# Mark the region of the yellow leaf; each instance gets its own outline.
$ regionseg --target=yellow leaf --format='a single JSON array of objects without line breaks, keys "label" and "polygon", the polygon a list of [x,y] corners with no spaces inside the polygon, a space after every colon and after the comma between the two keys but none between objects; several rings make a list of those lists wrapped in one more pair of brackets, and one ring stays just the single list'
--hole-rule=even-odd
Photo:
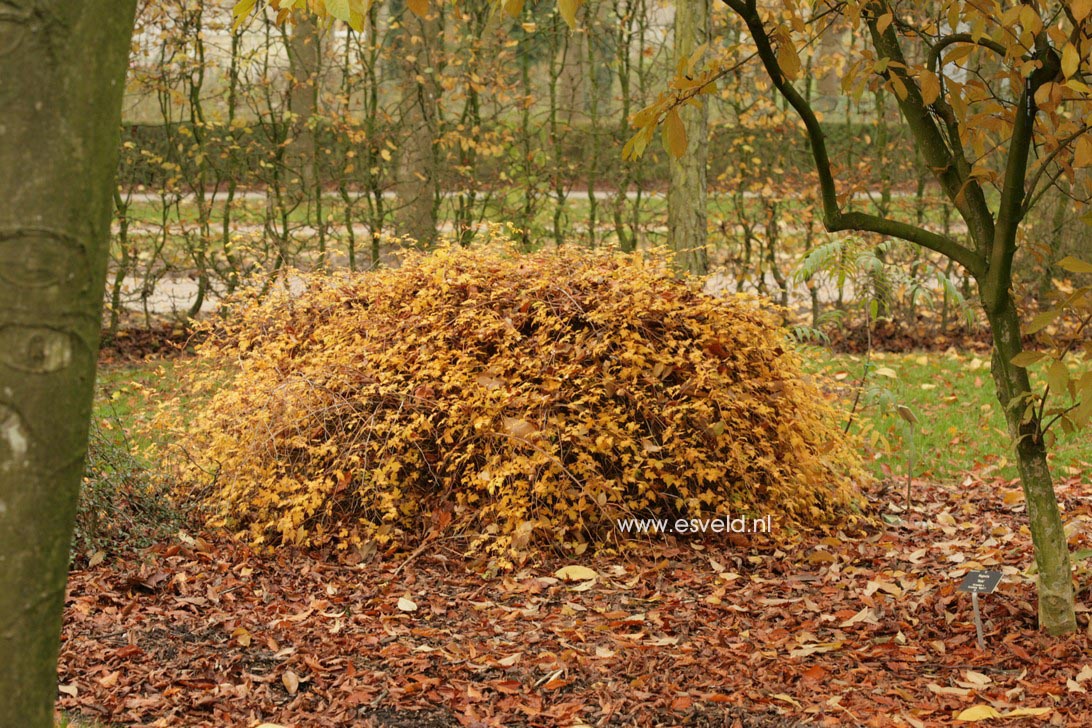
[{"label": "yellow leaf", "polygon": [[841,649],[844,643],[841,639],[836,641],[801,645],[797,648],[790,651],[790,657],[806,657],[815,654],[827,653]]},{"label": "yellow leaf", "polygon": [[593,569],[578,565],[570,565],[561,568],[556,571],[554,576],[565,581],[583,581],[597,578],[598,574]]},{"label": "yellow leaf", "polygon": [[524,6],[524,0],[505,0],[504,6],[504,10],[511,18],[518,18],[522,13]]},{"label": "yellow leaf", "polygon": [[1078,23],[1084,20],[1092,11],[1092,0],[1072,0],[1070,7],[1071,12],[1075,19]]},{"label": "yellow leaf", "polygon": [[919,81],[923,102],[927,105],[931,105],[939,98],[941,89],[939,78],[932,71],[923,70],[919,76]]},{"label": "yellow leaf", "polygon": [[1002,500],[1005,505],[1014,505],[1018,503],[1023,502],[1024,498],[1023,492],[1019,490],[1011,490],[1004,493]]},{"label": "yellow leaf", "polygon": [[673,108],[666,115],[663,126],[663,141],[664,147],[673,158],[677,159],[682,157],[686,150],[688,142],[685,128],[677,109]]},{"label": "yellow leaf", "polygon": [[889,77],[890,86],[899,100],[904,100],[907,98],[908,92],[907,88],[901,77],[893,74]]},{"label": "yellow leaf", "polygon": [[1046,355],[1040,352],[1032,351],[1023,351],[1013,357],[1011,361],[1016,366],[1025,368],[1045,359]]},{"label": "yellow leaf", "polygon": [[976,705],[961,712],[956,718],[956,720],[968,722],[973,722],[998,718],[1002,717],[1000,713],[990,705]]},{"label": "yellow leaf", "polygon": [[428,0],[407,0],[407,5],[412,12],[418,17],[423,18],[428,14],[429,4]]},{"label": "yellow leaf", "polygon": [[325,5],[328,15],[334,18],[344,21],[348,21],[350,17],[350,13],[349,0],[325,0]]},{"label": "yellow leaf", "polygon": [[893,21],[893,15],[890,10],[879,17],[876,24],[876,29],[878,34],[882,35],[891,24]]},{"label": "yellow leaf", "polygon": [[1040,716],[1048,714],[1051,710],[1048,706],[1043,708],[1018,708],[1002,715],[1003,718],[1024,717],[1031,717]]},{"label": "yellow leaf", "polygon": [[232,30],[237,31],[245,19],[255,7],[256,0],[239,0],[233,7],[233,11],[234,20]]},{"label": "yellow leaf", "polygon": [[1092,273],[1092,264],[1089,263],[1072,256],[1067,256],[1057,263],[1058,266],[1070,272],[1077,273]]},{"label": "yellow leaf", "polygon": [[570,29],[575,29],[576,23],[576,14],[584,0],[558,0],[558,8],[562,17]]},{"label": "yellow leaf", "polygon": [[1025,334],[1032,334],[1041,330],[1052,323],[1062,312],[1060,308],[1054,308],[1042,312],[1036,315],[1027,326],[1025,330]]},{"label": "yellow leaf", "polygon": [[1079,53],[1072,43],[1067,43],[1062,52],[1061,63],[1061,68],[1063,73],[1066,78],[1070,78],[1076,75],[1080,62]]},{"label": "yellow leaf", "polygon": [[1070,375],[1065,363],[1059,360],[1054,360],[1051,364],[1046,373],[1046,380],[1052,391],[1058,394],[1065,392],[1070,379]]},{"label": "yellow leaf", "polygon": [[796,48],[787,32],[781,35],[780,42],[777,52],[777,58],[778,64],[785,76],[790,80],[794,80],[799,77],[801,70],[801,62]]},{"label": "yellow leaf", "polygon": [[706,42],[699,45],[694,51],[686,62],[687,73],[693,75],[694,71],[702,57],[708,49],[710,43]]},{"label": "yellow leaf", "polygon": [[252,636],[250,632],[242,627],[238,627],[230,634],[238,643],[241,647],[247,647],[251,644]]},{"label": "yellow leaf", "polygon": [[1092,166],[1092,140],[1086,136],[1082,136],[1077,140],[1075,148],[1073,164],[1077,167],[1087,167]]}]

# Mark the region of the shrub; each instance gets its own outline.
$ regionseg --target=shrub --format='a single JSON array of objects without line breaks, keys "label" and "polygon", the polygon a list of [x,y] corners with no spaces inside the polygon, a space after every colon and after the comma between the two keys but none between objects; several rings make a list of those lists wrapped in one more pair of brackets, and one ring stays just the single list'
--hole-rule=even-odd
[{"label": "shrub", "polygon": [[73,562],[86,561],[97,552],[116,554],[147,546],[177,530],[183,519],[173,504],[165,482],[147,469],[132,453],[119,424],[115,420],[92,418],[86,464],[80,493],[72,551]]},{"label": "shrub", "polygon": [[[471,549],[519,557],[533,545],[552,544],[577,550],[616,537],[615,519],[632,516],[695,517],[769,513],[782,532],[845,521],[856,509],[855,481],[864,478],[856,454],[815,385],[805,380],[775,316],[750,300],[713,298],[678,280],[659,262],[599,253],[543,253],[521,256],[486,250],[446,249],[409,259],[401,268],[333,279],[312,278],[302,295],[280,294],[235,306],[199,350],[197,365],[212,396],[182,427],[193,458],[182,459],[183,476],[216,511],[216,523],[243,531],[254,543],[349,544],[402,539],[431,518],[468,530]],[[222,366],[235,366],[226,386]]]}]

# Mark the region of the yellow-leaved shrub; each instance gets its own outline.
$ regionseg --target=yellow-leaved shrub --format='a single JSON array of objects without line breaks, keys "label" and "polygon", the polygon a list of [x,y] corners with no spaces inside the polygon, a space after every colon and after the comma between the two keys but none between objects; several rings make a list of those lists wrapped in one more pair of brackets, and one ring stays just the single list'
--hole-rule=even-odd
[{"label": "yellow-leaved shrub", "polygon": [[780,533],[845,522],[857,509],[857,483],[864,478],[853,443],[844,436],[819,389],[805,378],[775,316],[751,300],[714,298],[675,278],[662,263],[638,257],[573,251],[520,255],[494,250],[449,248],[409,259],[400,268],[334,278],[313,277],[302,294],[281,293],[237,306],[216,324],[193,366],[211,393],[198,408],[174,410],[175,425],[184,429],[181,475],[213,510],[217,524],[245,532],[255,543],[346,544],[406,540],[436,521],[467,534],[469,550],[485,550],[508,559],[545,544],[576,549],[620,537],[615,519],[769,515]]}]

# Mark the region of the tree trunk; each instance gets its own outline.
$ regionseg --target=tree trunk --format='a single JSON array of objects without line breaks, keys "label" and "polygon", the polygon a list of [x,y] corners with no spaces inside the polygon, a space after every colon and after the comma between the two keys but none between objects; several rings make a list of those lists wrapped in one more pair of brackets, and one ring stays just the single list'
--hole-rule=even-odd
[{"label": "tree trunk", "polygon": [[79,2],[16,0],[0,4],[0,168],[9,172],[0,176],[0,469],[0,725],[24,728],[53,727],[57,656],[70,544],[85,455],[100,329],[122,95],[136,0],[86,0]]},{"label": "tree trunk", "polygon": [[1037,414],[1025,419],[1025,409],[1032,404],[1024,398],[1032,392],[1026,369],[1013,365],[1012,360],[1022,350],[1019,317],[1011,297],[1006,296],[999,310],[987,313],[993,334],[994,344],[992,371],[998,399],[1004,411],[1010,435],[1015,444],[1017,461],[1026,502],[1038,573],[1038,606],[1040,627],[1052,634],[1068,633],[1076,629],[1073,592],[1068,547],[1047,461],[1040,420]]},{"label": "tree trunk", "polygon": [[[695,274],[705,274],[708,270],[707,231],[707,194],[708,114],[706,105],[701,103],[700,107],[684,106],[680,110],[688,141],[687,149],[681,158],[670,160],[670,184],[668,198],[668,220],[669,236],[678,269]],[[674,35],[674,58],[676,64],[690,56],[709,36],[710,0],[681,0],[675,4]]]},{"label": "tree trunk", "polygon": [[394,52],[401,80],[400,125],[403,136],[400,145],[396,184],[398,207],[394,214],[397,234],[409,237],[421,247],[430,247],[437,235],[437,217],[438,179],[436,143],[437,135],[437,108],[439,88],[434,75],[430,44],[438,42],[439,24],[435,16],[436,8],[431,6],[429,19],[421,19],[410,12],[402,0],[393,0],[390,6],[393,17],[398,18],[400,25],[393,33]]},{"label": "tree trunk", "polygon": [[303,204],[315,186],[315,173],[316,147],[313,121],[318,105],[318,87],[321,58],[321,36],[314,17],[307,11],[296,16],[295,23],[286,41],[292,79],[289,97],[290,125],[290,140],[285,155],[288,195],[293,206]]}]

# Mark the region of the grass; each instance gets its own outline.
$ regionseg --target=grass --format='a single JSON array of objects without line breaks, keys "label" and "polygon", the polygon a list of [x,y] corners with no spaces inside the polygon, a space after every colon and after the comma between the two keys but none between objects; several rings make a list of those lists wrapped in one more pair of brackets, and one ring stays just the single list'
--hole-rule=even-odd
[{"label": "grass", "polygon": [[[1011,480],[1018,477],[1012,447],[996,397],[987,356],[969,353],[939,352],[900,354],[873,353],[870,374],[862,391],[854,426],[867,443],[870,458],[878,474],[904,477],[911,444],[910,425],[897,414],[899,404],[910,409],[918,420],[913,445],[914,477],[956,484],[970,470]],[[1059,429],[1057,443],[1051,448],[1050,460],[1055,477],[1085,476],[1092,472],[1092,441],[1087,432],[1064,436]],[[809,371],[825,373],[844,386],[844,393],[850,403],[864,366],[864,356],[836,354],[817,347],[808,347],[805,358]],[[1033,386],[1043,389],[1033,370]]]},{"label": "grass", "polygon": [[176,362],[172,360],[163,360],[124,364],[114,364],[98,367],[93,416],[105,429],[116,431],[119,445],[128,440],[128,449],[133,452],[142,452],[148,443],[145,428],[141,427],[153,413],[154,403],[160,398],[155,394],[169,392],[177,386]]}]

